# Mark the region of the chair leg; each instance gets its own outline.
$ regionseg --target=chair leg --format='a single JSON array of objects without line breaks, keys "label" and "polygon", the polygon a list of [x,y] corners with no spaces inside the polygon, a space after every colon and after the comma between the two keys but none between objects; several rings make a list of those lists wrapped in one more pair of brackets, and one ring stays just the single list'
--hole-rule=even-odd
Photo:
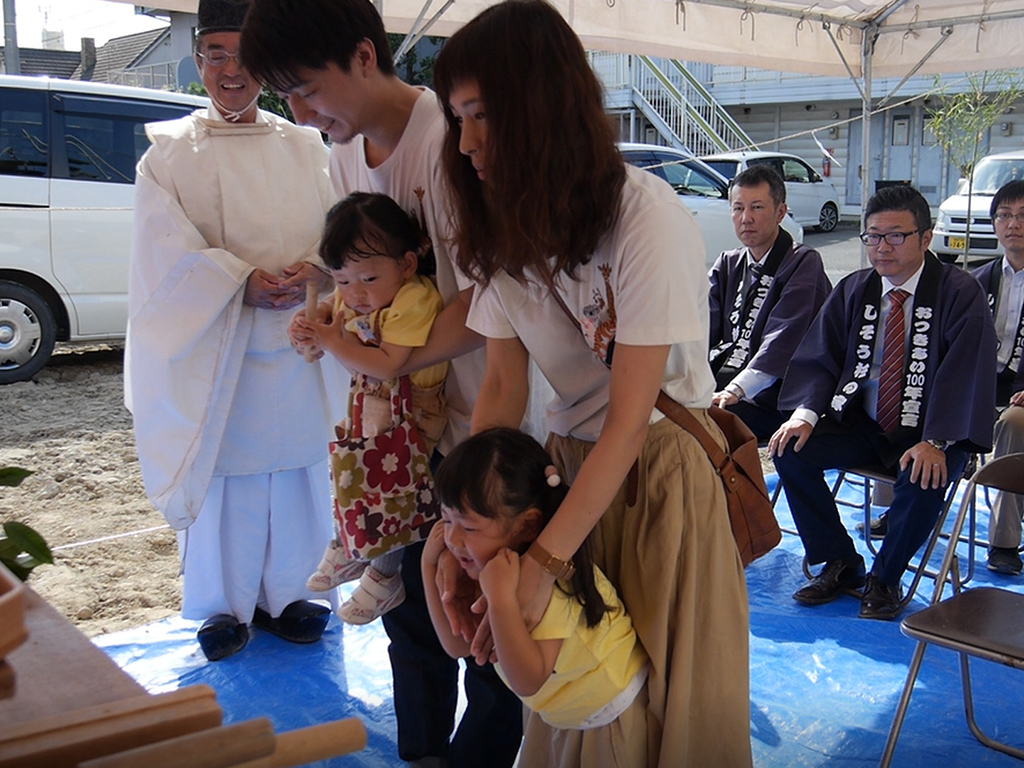
[{"label": "chair leg", "polygon": [[[935,578],[939,575],[928,570],[927,564],[931,557],[938,541],[942,536],[942,530],[956,496],[956,492],[960,482],[958,477],[950,486],[949,490],[940,513],[920,559],[916,565],[912,564],[908,565],[908,569],[914,573],[910,586],[900,602],[903,607],[909,604],[918,587],[923,576]],[[956,542],[950,540],[947,546],[956,547]],[[969,574],[973,573],[972,566],[969,566]]]},{"label": "chair leg", "polygon": [[1024,759],[1024,750],[1016,748],[1004,743],[992,739],[982,732],[975,719],[971,686],[968,655],[959,653],[963,692],[965,717],[969,728],[978,741],[989,748],[1020,759]]},{"label": "chair leg", "polygon": [[[775,487],[772,492],[770,501],[773,510],[775,509],[777,502],[780,497],[782,489],[782,483],[780,478],[776,483]],[[795,528],[791,529],[780,526],[780,532],[788,534],[798,536],[799,534]]]},{"label": "chair leg", "polygon": [[[977,516],[976,512],[977,502],[977,486],[975,486],[974,491],[970,499],[968,527],[970,531],[968,535],[961,534],[958,538],[958,544],[966,544],[968,548],[967,567],[960,585],[965,585],[973,579],[975,567],[975,552],[980,547],[987,551],[989,544],[988,540],[980,539],[977,534]],[[941,537],[949,541],[950,535],[942,532]]]},{"label": "chair leg", "polygon": [[880,763],[880,768],[886,768],[890,765],[895,748],[909,704],[913,689],[923,658],[927,643],[917,642],[906,679],[889,732]]}]

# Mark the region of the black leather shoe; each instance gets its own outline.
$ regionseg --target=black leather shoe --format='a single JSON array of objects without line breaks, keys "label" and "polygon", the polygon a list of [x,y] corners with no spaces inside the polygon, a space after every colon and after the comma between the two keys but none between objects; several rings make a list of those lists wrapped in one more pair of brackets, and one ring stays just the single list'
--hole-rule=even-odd
[{"label": "black leather shoe", "polygon": [[868,574],[862,598],[859,616],[863,618],[885,620],[895,619],[903,610],[898,586],[892,587],[883,583],[873,574]]},{"label": "black leather shoe", "polygon": [[806,585],[793,594],[793,599],[805,605],[818,605],[831,602],[847,589],[855,589],[860,587],[864,584],[865,570],[863,559],[859,555],[854,563],[850,563],[844,560],[835,560],[827,562],[820,573]]},{"label": "black leather shoe", "polygon": [[[870,527],[870,538],[874,540],[884,539],[887,532],[887,513],[882,513],[879,517],[871,520]],[[863,536],[864,530],[864,525],[862,522],[855,525],[856,530]]]},{"label": "black leather shoe", "polygon": [[290,642],[304,644],[318,641],[324,632],[331,612],[328,607],[305,600],[301,600],[288,604],[278,618],[272,618],[265,610],[256,607],[252,625],[267,631]]},{"label": "black leather shoe", "polygon": [[225,614],[218,614],[206,620],[201,626],[197,634],[197,639],[204,654],[209,661],[217,661],[232,655],[244,648],[249,638],[249,633],[246,624],[240,622],[233,616]]}]

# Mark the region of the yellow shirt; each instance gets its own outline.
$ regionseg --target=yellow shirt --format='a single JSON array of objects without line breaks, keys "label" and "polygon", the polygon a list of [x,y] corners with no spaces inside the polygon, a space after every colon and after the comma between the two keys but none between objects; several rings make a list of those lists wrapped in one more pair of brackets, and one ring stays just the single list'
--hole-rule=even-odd
[{"label": "yellow shirt", "polygon": [[[414,275],[400,288],[390,306],[376,310],[368,315],[357,315],[345,306],[338,291],[334,292],[334,312],[343,312],[346,329],[356,334],[365,344],[377,346],[382,342],[405,347],[419,347],[425,344],[434,320],[444,306],[442,298],[431,280],[426,276]],[[444,382],[449,364],[445,362],[416,371],[409,376],[413,386],[428,389]]]},{"label": "yellow shirt", "polygon": [[[552,674],[533,696],[521,697],[525,705],[539,714],[546,723],[556,728],[577,728],[590,716],[600,710],[622,692],[646,662],[647,658],[615,589],[596,565],[594,571],[596,584],[605,603],[611,608],[595,627],[588,627],[582,606],[576,598],[566,594],[556,585],[544,616],[531,633],[534,640],[562,639],[562,643]],[[505,678],[499,662],[495,668]]]}]

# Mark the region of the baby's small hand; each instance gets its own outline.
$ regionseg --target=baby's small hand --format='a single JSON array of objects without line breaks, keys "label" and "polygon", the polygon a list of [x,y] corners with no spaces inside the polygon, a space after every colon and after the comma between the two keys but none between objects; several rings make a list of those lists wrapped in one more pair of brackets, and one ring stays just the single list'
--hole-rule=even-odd
[{"label": "baby's small hand", "polygon": [[301,312],[294,315],[290,323],[287,331],[290,343],[297,352],[301,354],[307,349],[319,351],[319,346],[311,336],[309,331],[309,327],[304,317],[304,313]]}]

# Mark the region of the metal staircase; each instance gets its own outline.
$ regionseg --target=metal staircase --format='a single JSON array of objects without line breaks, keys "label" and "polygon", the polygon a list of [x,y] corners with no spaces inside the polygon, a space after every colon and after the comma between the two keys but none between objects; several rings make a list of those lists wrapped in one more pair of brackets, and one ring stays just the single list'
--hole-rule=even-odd
[{"label": "metal staircase", "polygon": [[678,61],[638,55],[590,52],[591,63],[608,92],[628,90],[630,106],[638,111],[654,126],[669,145],[701,155],[743,148],[757,148],[755,144],[724,108],[719,105],[703,85]]}]

